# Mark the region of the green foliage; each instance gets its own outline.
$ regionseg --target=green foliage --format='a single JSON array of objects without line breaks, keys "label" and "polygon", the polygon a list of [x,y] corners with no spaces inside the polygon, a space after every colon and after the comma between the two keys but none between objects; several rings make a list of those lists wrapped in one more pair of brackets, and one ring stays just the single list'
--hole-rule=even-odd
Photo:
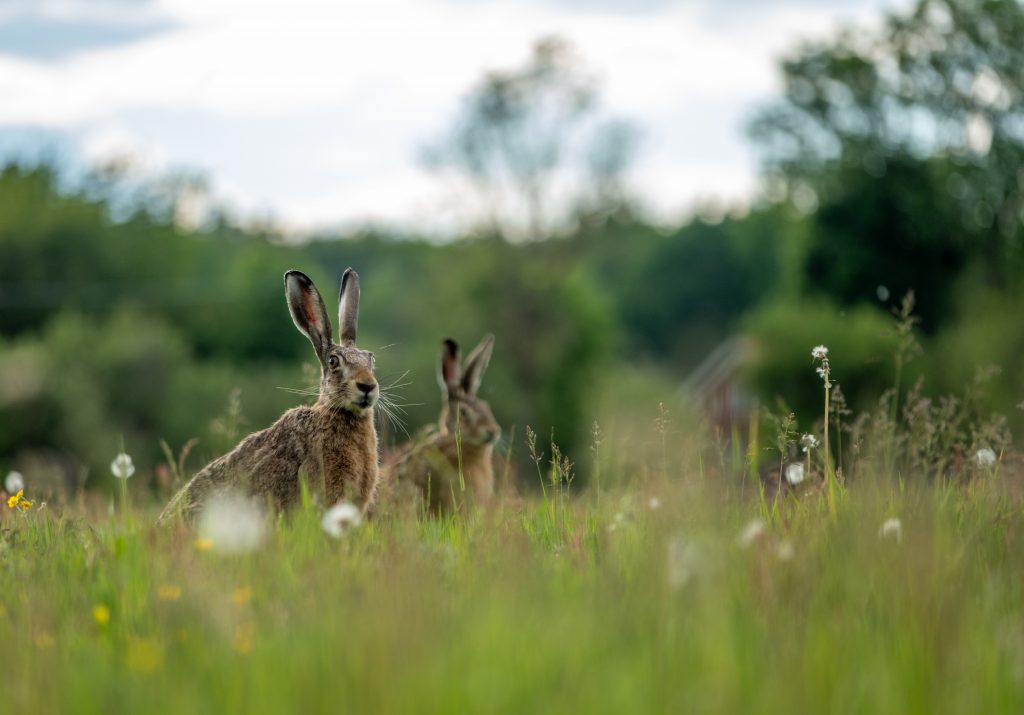
[{"label": "green foliage", "polygon": [[796,306],[786,303],[769,304],[750,314],[744,324],[745,333],[756,341],[757,358],[749,376],[753,386],[768,400],[783,399],[806,427],[821,416],[823,387],[821,379],[815,374],[815,364],[811,357],[811,348],[824,343],[829,349],[833,383],[838,383],[852,405],[863,406],[893,384],[893,359],[897,343],[893,320],[877,309],[861,307],[846,311],[825,302]]},{"label": "green foliage", "polygon": [[974,381],[978,374],[997,370],[998,374],[985,387],[980,396],[986,406],[1010,417],[1018,425],[1024,413],[1024,370],[1020,369],[1024,348],[1024,332],[1009,327],[1007,321],[1014,322],[1024,309],[1024,295],[1018,291],[1009,293],[976,287],[972,281],[971,287],[958,293],[957,309],[960,319],[936,337],[932,348],[924,357],[926,372],[943,391],[953,392]]},{"label": "green foliage", "polygon": [[674,359],[692,367],[736,329],[740,316],[770,294],[777,285],[779,265],[777,242],[784,224],[778,215],[767,212],[715,225],[696,221],[669,235],[644,242],[631,242],[624,247],[634,254],[616,268],[612,285],[623,325],[630,339],[629,349]]},{"label": "green foliage", "polygon": [[1024,158],[1022,83],[1019,67],[1024,61],[1019,37],[1024,25],[1024,6],[1014,0],[919,0],[911,8],[889,15],[880,29],[868,31],[846,28],[828,41],[802,47],[782,65],[785,94],[761,113],[750,129],[763,150],[766,172],[777,191],[806,213],[822,208],[809,219],[815,228],[805,271],[811,287],[849,305],[868,297],[878,284],[888,286],[894,297],[915,289],[924,326],[931,333],[952,316],[947,297],[964,265],[983,263],[987,280],[1003,287],[1019,281],[1022,239],[1021,216],[1024,194],[1016,173]]},{"label": "green foliage", "polygon": [[159,318],[128,307],[101,321],[73,313],[63,313],[49,323],[40,336],[22,339],[0,354],[0,382],[15,386],[0,397],[0,419],[6,427],[0,450],[17,461],[47,462],[77,477],[83,469],[107,475],[107,467],[123,440],[147,468],[158,462],[160,438],[178,447],[195,436],[200,440],[199,454],[208,458],[233,445],[219,445],[209,423],[224,410],[232,387],[237,385],[246,397],[245,411],[257,424],[270,422],[293,401],[291,397],[264,384],[287,373],[279,368],[261,369],[257,375],[245,375],[241,369],[211,362],[195,363],[180,335]]},{"label": "green foliage", "polygon": [[861,171],[846,171],[841,188],[820,206],[812,222],[812,240],[804,261],[805,283],[810,292],[831,297],[847,306],[874,301],[878,294],[894,303],[910,290],[916,295],[918,314],[925,329],[931,332],[951,317],[952,285],[966,262],[967,256],[963,231],[958,228],[958,216],[948,203],[936,203],[935,198],[942,190],[927,163],[893,159],[888,164],[884,180]]}]

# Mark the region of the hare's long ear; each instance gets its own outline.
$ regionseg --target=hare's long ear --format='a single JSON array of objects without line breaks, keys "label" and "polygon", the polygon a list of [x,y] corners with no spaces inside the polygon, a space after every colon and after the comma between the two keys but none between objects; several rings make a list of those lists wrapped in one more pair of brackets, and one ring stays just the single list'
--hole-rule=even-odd
[{"label": "hare's long ear", "polygon": [[339,320],[340,342],[342,346],[352,346],[356,343],[360,290],[358,274],[351,268],[347,268],[343,274],[339,294]]},{"label": "hare's long ear", "polygon": [[300,271],[292,270],[284,275],[287,302],[293,321],[298,329],[307,336],[313,345],[321,364],[326,364],[327,355],[332,343],[332,330],[324,302],[312,281]]},{"label": "hare's long ear", "polygon": [[473,351],[467,359],[463,369],[463,375],[461,379],[462,388],[469,394],[475,395],[480,386],[483,375],[487,368],[491,357],[495,336],[488,334]]},{"label": "hare's long ear", "polygon": [[459,348],[456,342],[449,337],[442,341],[437,378],[443,394],[446,398],[458,390],[460,382],[460,359]]}]

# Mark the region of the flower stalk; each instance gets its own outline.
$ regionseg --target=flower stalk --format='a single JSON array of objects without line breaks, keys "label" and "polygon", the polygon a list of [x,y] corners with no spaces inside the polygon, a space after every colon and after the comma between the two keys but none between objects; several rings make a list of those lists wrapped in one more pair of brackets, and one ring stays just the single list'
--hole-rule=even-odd
[{"label": "flower stalk", "polygon": [[826,484],[826,492],[830,514],[834,517],[836,514],[837,486],[834,473],[831,467],[829,444],[830,402],[830,393],[832,386],[830,364],[827,346],[819,345],[811,350],[812,358],[820,363],[816,370],[824,385],[824,425],[822,445],[822,456],[824,473]]}]

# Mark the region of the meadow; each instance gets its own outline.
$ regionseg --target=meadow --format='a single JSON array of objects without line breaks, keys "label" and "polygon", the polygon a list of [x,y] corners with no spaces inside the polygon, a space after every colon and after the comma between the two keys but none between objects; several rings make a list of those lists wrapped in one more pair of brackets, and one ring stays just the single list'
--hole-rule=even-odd
[{"label": "meadow", "polygon": [[[201,530],[152,526],[159,503],[139,489],[110,502],[80,494],[65,503],[5,508],[0,535],[0,642],[4,712],[707,712],[957,713],[1020,712],[1024,706],[1024,570],[1021,462],[1006,448],[993,464],[982,454],[947,460],[964,449],[899,425],[848,444],[847,478],[808,459],[804,482],[780,491],[731,464],[730,452],[661,407],[649,423],[594,429],[588,465],[573,465],[534,441],[532,465],[543,488],[505,497],[491,510],[439,519],[389,510],[331,536],[321,525],[322,506],[310,495],[296,511],[224,550]],[[571,474],[586,468],[593,478],[587,489],[574,490]],[[755,448],[771,463],[780,454],[762,443]]]},{"label": "meadow", "polygon": [[[602,106],[601,78],[637,47],[647,68],[653,47],[638,40],[574,50],[573,38],[539,37],[523,65],[483,67],[449,129],[409,106],[398,112],[392,88],[444,86],[392,37],[381,39],[380,52],[409,57],[399,82],[379,73],[354,82],[359,127],[380,139],[390,127],[420,123],[424,142],[414,161],[452,194],[416,216],[452,217],[438,234],[433,220],[323,226],[313,232],[234,206],[202,140],[253,158],[254,182],[280,180],[307,200],[308,167],[373,157],[367,188],[385,187],[368,135],[333,126],[321,157],[288,145],[290,134],[321,142],[288,100],[280,119],[202,109],[239,129],[187,132],[178,90],[214,99],[209,85],[229,45],[210,43],[208,57],[178,57],[203,71],[195,82],[176,72],[130,101],[119,72],[103,82],[127,103],[102,109],[95,125],[72,110],[49,151],[26,119],[78,60],[58,54],[42,65],[0,53],[13,87],[31,90],[0,141],[0,713],[1024,713],[1024,4],[1017,0],[916,0],[861,26],[843,21],[829,38],[792,44],[777,58],[775,94],[743,119],[759,168],[739,202],[705,193],[688,197],[678,175],[704,177],[717,150],[686,116],[739,130],[739,114],[704,116],[698,102],[666,103],[672,85],[694,71],[704,86],[732,50],[685,68],[659,61],[657,111],[680,133],[651,143],[669,174],[634,155],[642,115],[617,117]],[[363,277],[360,346],[379,354],[378,376],[394,421],[377,417],[381,446],[391,450],[436,418],[438,348],[447,337],[466,346],[496,336],[493,364],[479,395],[492,407],[506,440],[496,449],[500,499],[486,508],[437,519],[384,502],[371,519],[329,507],[308,489],[300,506],[277,519],[239,503],[211,507],[195,529],[153,523],[172,493],[202,466],[269,424],[318,385],[309,342],[295,331],[281,285],[289,268],[304,271],[328,296],[347,265]],[[0,12],[0,36],[51,25],[53,47],[78,47],[69,7]],[[98,155],[103,121],[116,137],[138,122],[145,156]],[[642,173],[693,204],[673,218],[630,181]],[[762,81],[732,67],[709,95],[720,111],[735,79]],[[99,2],[97,25],[121,37],[130,24]],[[365,193],[317,186],[362,208]],[[463,39],[477,10],[448,24]],[[272,126],[274,147],[255,141],[250,131]],[[727,428],[707,402],[736,411]],[[721,48],[742,48],[724,24]],[[290,23],[274,26],[271,58]],[[94,85],[75,86],[72,109]],[[338,36],[365,34],[347,20]]]}]

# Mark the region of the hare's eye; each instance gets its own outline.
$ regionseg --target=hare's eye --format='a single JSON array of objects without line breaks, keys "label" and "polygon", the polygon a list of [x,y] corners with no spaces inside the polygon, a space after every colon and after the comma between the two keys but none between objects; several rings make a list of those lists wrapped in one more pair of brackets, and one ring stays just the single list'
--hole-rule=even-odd
[{"label": "hare's eye", "polygon": [[337,369],[340,363],[339,358],[335,355],[330,355],[328,360],[328,364],[331,369]]}]

